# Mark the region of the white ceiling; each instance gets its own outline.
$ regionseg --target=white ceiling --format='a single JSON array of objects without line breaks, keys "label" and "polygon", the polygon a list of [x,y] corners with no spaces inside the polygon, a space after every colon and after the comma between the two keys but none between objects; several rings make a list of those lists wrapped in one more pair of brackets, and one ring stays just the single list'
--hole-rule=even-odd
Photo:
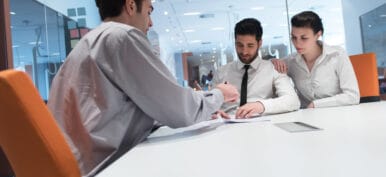
[{"label": "white ceiling", "polygon": [[[163,39],[170,42],[175,51],[181,51],[199,53],[205,53],[214,49],[225,48],[233,45],[233,31],[235,23],[246,17],[253,17],[259,19],[263,26],[263,44],[283,44],[288,45],[289,41],[288,34],[288,26],[286,4],[286,0],[273,0],[269,1],[257,0],[170,0],[156,0],[152,2],[155,9],[152,16],[153,22],[153,28],[159,35]],[[342,23],[341,12],[341,0],[288,0],[288,6],[290,17],[296,13],[306,10],[313,10],[320,14],[323,18],[329,19],[325,26],[337,26],[333,23]],[[183,14],[196,12],[199,14],[193,15],[185,15]],[[330,28],[328,32],[335,33],[335,28]]]},{"label": "white ceiling", "polygon": [[[193,52],[194,55],[199,54],[205,54],[222,49],[233,50],[233,30],[235,23],[246,17],[253,17],[260,20],[264,28],[263,41],[264,46],[280,44],[289,45],[289,32],[287,19],[294,14],[304,10],[315,10],[324,20],[327,35],[331,33],[330,43],[339,45],[344,42],[344,33],[341,6],[341,0],[288,0],[289,17],[287,15],[286,0],[273,0],[269,1],[257,0],[153,0],[153,5],[155,9],[152,15],[153,25],[152,29],[158,33],[161,43],[161,47],[165,47],[165,42],[173,52]],[[33,0],[10,0],[11,10],[17,13],[11,17],[14,44],[19,45],[19,52],[22,53],[23,45],[30,46],[31,41],[36,40],[35,30],[37,27],[46,26],[46,22],[54,24],[47,24],[58,27],[57,22],[58,16],[50,11],[46,11],[43,5]],[[94,0],[86,0],[85,4],[94,4]],[[185,15],[183,14],[197,12],[197,15]],[[51,47],[52,53],[64,53],[60,51],[54,51]],[[100,17],[96,14],[92,14],[94,19]],[[15,33],[31,34],[21,36]],[[29,48],[26,52],[31,53]],[[64,9],[75,7],[65,7]]]}]

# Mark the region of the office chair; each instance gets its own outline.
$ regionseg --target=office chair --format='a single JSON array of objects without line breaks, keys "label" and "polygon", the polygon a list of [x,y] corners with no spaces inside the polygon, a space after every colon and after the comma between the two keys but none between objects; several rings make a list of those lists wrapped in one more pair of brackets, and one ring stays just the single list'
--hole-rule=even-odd
[{"label": "office chair", "polygon": [[357,78],[359,87],[360,95],[360,103],[379,101],[380,101],[380,94],[378,77],[377,66],[376,56],[375,53],[364,53],[366,54],[351,55],[350,58],[352,64]]},{"label": "office chair", "polygon": [[5,154],[8,159],[16,177],[80,177],[80,171],[77,163],[60,129],[28,76],[24,72],[13,70],[7,70],[0,72],[0,140],[0,145]]}]

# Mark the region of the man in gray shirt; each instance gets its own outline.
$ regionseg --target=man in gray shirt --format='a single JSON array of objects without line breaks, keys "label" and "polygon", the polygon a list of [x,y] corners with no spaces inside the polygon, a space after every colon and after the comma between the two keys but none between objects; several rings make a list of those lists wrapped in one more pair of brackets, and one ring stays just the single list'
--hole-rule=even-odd
[{"label": "man in gray shirt", "polygon": [[153,8],[150,0],[125,0],[127,1],[96,0],[103,23],[83,37],[69,55],[54,79],[51,90],[48,105],[53,114],[63,131],[72,151],[77,159],[83,176],[92,176],[102,168],[145,139],[150,133],[156,121],[160,123],[174,128],[188,126],[201,121],[209,120],[212,113],[219,109],[223,102],[231,102],[238,99],[238,93],[235,87],[225,84],[220,84],[210,92],[196,92],[189,88],[184,88],[178,85],[175,79],[164,64],[153,54],[151,46],[146,38],[145,34],[152,23],[150,16]]}]

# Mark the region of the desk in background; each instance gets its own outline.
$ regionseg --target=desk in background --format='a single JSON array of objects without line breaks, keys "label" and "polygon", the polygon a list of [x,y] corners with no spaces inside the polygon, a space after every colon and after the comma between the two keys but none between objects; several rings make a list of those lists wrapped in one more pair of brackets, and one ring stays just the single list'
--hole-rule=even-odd
[{"label": "desk in background", "polygon": [[[219,122],[205,122],[191,127],[175,130],[165,127],[158,130],[150,136],[148,140],[137,146],[99,174],[97,177],[124,177],[128,176],[143,177],[277,177],[361,177],[369,176],[374,177],[386,177],[386,102],[377,102],[351,106],[302,110],[290,113],[268,116],[272,121],[232,124],[223,124]],[[274,125],[277,122],[301,121],[323,129],[319,131],[292,133],[287,132]]]}]

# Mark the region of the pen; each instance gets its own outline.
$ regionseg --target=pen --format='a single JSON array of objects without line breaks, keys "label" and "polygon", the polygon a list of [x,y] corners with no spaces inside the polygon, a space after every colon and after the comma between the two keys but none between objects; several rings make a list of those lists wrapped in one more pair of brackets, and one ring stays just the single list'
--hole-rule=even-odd
[{"label": "pen", "polygon": [[224,110],[225,113],[229,113],[230,112],[238,109],[239,108],[238,105],[233,105],[231,106],[230,106]]}]

